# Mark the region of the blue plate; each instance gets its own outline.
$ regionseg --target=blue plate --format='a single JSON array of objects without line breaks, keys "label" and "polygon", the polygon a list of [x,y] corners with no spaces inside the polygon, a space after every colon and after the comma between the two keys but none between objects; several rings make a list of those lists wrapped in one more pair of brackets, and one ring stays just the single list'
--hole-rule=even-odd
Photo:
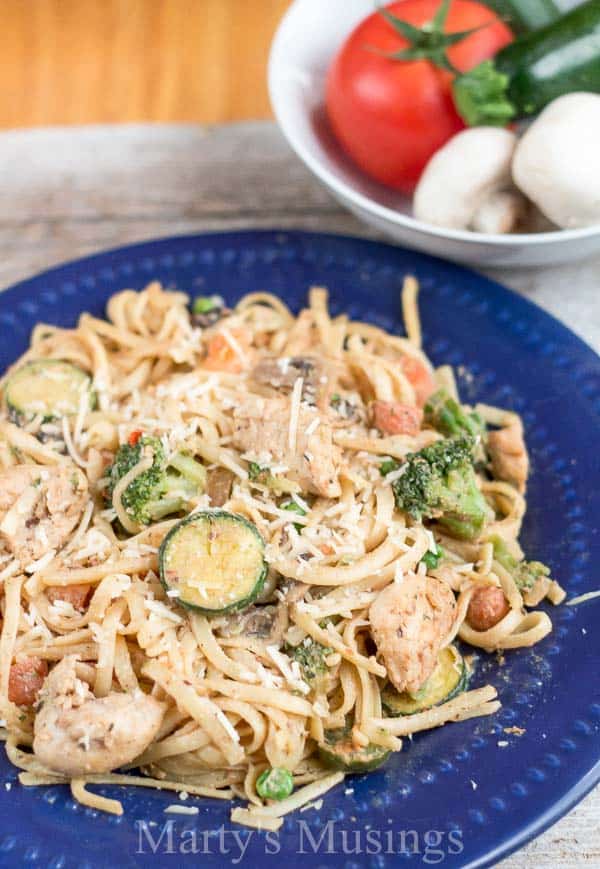
[{"label": "blue plate", "polygon": [[[199,799],[197,816],[165,815],[164,810],[177,796],[132,788],[113,793],[124,801],[124,817],[110,817],[77,805],[64,787],[21,788],[10,765],[2,759],[2,779],[14,785],[3,797],[0,815],[0,865],[90,869],[98,867],[176,866],[189,854],[204,865],[276,866],[283,857],[289,866],[374,867],[444,863],[446,867],[489,866],[548,827],[585,795],[600,779],[600,633],[597,628],[600,599],[577,607],[550,608],[555,632],[535,648],[508,653],[504,664],[482,655],[474,684],[493,682],[504,705],[496,717],[467,721],[417,736],[379,772],[352,778],[325,797],[321,806],[287,818],[278,836],[231,826],[227,805]],[[0,294],[1,370],[25,350],[32,327],[39,320],[71,327],[83,309],[101,316],[108,296],[124,287],[142,288],[151,278],[192,293],[219,293],[232,302],[247,291],[267,290],[280,295],[296,309],[303,305],[310,284],[329,286],[334,313],[345,311],[393,331],[401,330],[399,296],[403,276],[409,271],[420,279],[425,348],[436,363],[448,362],[469,373],[461,382],[462,397],[502,405],[522,413],[531,450],[533,473],[522,540],[529,555],[547,561],[571,597],[598,586],[600,492],[597,448],[600,411],[600,359],[567,329],[526,300],[463,268],[400,248],[355,239],[305,233],[239,232],[160,240],[105,253],[56,268]],[[525,729],[521,736],[505,731],[513,725]]]}]

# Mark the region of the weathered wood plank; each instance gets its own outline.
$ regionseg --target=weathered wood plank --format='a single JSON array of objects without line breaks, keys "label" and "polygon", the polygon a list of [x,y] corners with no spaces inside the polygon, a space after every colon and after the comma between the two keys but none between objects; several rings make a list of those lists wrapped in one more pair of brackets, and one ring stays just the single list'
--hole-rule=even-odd
[{"label": "weathered wood plank", "polygon": [[[253,227],[296,227],[371,236],[375,235],[338,206],[293,155],[273,124],[253,122],[205,129],[190,125],[163,126],[143,125],[21,131],[0,134],[0,283],[2,287],[57,263],[106,248],[153,237],[200,231]],[[560,318],[594,346],[600,350],[600,258],[588,262],[549,269],[488,271],[490,275],[519,290]],[[572,869],[581,865],[600,866],[600,789],[532,844],[502,863],[503,869]]]}]

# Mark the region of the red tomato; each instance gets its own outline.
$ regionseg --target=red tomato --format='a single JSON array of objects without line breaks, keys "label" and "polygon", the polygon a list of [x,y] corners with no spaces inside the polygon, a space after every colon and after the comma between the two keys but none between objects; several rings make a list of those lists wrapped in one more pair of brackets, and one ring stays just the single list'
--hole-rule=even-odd
[{"label": "red tomato", "polygon": [[423,412],[421,408],[401,403],[376,400],[371,404],[371,412],[374,425],[385,435],[405,434],[413,436],[419,432],[423,417]]},{"label": "red tomato", "polygon": [[9,676],[8,699],[15,704],[23,706],[32,706],[36,701],[38,693],[42,687],[48,672],[47,662],[36,656],[23,658],[10,666]]},{"label": "red tomato", "polygon": [[143,434],[142,430],[135,430],[129,434],[128,443],[131,446],[136,446]]},{"label": "red tomato", "polygon": [[418,404],[422,406],[436,389],[436,383],[431,373],[421,361],[411,356],[404,356],[402,360],[402,369],[404,374],[415,390],[415,396]]},{"label": "red tomato", "polygon": [[[465,125],[455,110],[451,92],[452,74],[428,60],[407,61],[388,58],[377,52],[391,53],[408,48],[409,44],[380,13],[376,12],[364,20],[350,35],[335,58],[328,74],[326,90],[327,112],[334,132],[346,151],[365,172],[377,181],[410,194],[430,157]],[[454,67],[463,72],[489,58],[513,39],[511,31],[490,9],[473,0],[452,0],[444,29],[445,34],[482,27],[448,49],[447,56]],[[430,22],[439,8],[441,0],[401,0],[386,7],[393,15],[418,27]]]},{"label": "red tomato", "polygon": [[92,586],[85,584],[73,584],[68,586],[56,587],[48,587],[46,590],[46,596],[52,605],[56,601],[63,601],[69,603],[77,610],[82,611],[85,609],[92,592]]}]

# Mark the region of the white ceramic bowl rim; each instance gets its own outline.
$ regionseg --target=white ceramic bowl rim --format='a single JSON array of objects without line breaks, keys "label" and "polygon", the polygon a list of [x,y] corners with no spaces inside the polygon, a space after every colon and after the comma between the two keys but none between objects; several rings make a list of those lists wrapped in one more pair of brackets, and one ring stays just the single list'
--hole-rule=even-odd
[{"label": "white ceramic bowl rim", "polygon": [[509,245],[526,246],[532,243],[554,244],[558,241],[564,242],[583,239],[600,233],[600,225],[535,233],[493,234],[439,227],[423,222],[382,205],[361,193],[339,179],[323,166],[297,138],[291,126],[286,121],[284,112],[279,111],[278,96],[274,73],[276,56],[280,39],[288,18],[294,11],[294,3],[282,19],[272,44],[268,67],[268,86],[271,103],[276,117],[288,141],[296,153],[319,178],[331,189],[357,206],[391,222],[402,225],[433,237],[451,239],[469,244],[477,244],[486,243],[500,246]]}]

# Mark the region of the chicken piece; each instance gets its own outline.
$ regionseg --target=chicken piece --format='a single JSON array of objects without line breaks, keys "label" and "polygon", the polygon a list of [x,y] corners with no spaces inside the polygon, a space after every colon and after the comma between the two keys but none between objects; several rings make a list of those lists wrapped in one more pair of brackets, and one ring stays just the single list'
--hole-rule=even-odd
[{"label": "chicken piece", "polygon": [[286,476],[297,480],[303,490],[329,498],[340,497],[341,491],[338,475],[342,452],[333,442],[331,426],[312,409],[301,403],[298,413],[296,435],[292,438],[295,446],[290,446],[291,404],[289,400],[254,398],[242,404],[234,413],[233,445],[243,452],[258,453],[269,452],[275,464],[282,464],[287,467]]},{"label": "chicken piece", "polygon": [[76,466],[63,464],[51,467],[31,464],[13,466],[0,474],[0,535],[14,555],[24,565],[36,560],[50,550],[62,547],[79,521],[88,500],[88,486],[86,477]]},{"label": "chicken piece", "polygon": [[33,752],[46,767],[71,777],[109,772],[132,761],[146,749],[158,732],[165,709],[165,704],[142,692],[128,693],[113,693],[101,698],[94,697],[87,684],[76,676],[76,656],[71,655],[62,659],[51,672],[40,695],[41,704],[34,723]]},{"label": "chicken piece", "polygon": [[371,403],[371,412],[374,426],[384,435],[404,434],[414,436],[420,431],[423,415],[422,408],[395,402],[377,400]]},{"label": "chicken piece", "polygon": [[36,656],[19,658],[10,668],[8,691],[8,700],[20,706],[31,706],[36,702],[38,693],[42,687],[48,672],[48,667],[46,661]]},{"label": "chicken piece", "polygon": [[469,603],[466,619],[469,625],[476,631],[487,631],[500,622],[510,611],[510,607],[501,588],[490,586],[476,589]]},{"label": "chicken piece", "polygon": [[492,473],[496,478],[511,483],[520,493],[524,494],[529,471],[529,460],[524,438],[523,425],[519,418],[515,417],[508,426],[489,433],[487,445],[490,454]]},{"label": "chicken piece", "polygon": [[370,607],[369,617],[372,635],[391,681],[399,692],[416,692],[430,676],[436,666],[440,649],[453,623],[456,613],[456,604],[454,594],[448,585],[442,581],[429,576],[409,574],[399,583],[393,583],[382,590]]},{"label": "chicken piece", "polygon": [[285,394],[290,394],[298,378],[303,378],[302,393],[302,400],[314,405],[327,386],[328,380],[323,363],[318,358],[307,356],[293,356],[291,357],[265,357],[261,359],[251,372],[251,377],[255,382],[265,386],[269,386]]},{"label": "chicken piece", "polygon": [[93,589],[92,585],[86,584],[74,584],[74,585],[50,587],[46,588],[46,597],[52,605],[57,601],[62,601],[71,604],[74,609],[81,612],[85,610]]}]

